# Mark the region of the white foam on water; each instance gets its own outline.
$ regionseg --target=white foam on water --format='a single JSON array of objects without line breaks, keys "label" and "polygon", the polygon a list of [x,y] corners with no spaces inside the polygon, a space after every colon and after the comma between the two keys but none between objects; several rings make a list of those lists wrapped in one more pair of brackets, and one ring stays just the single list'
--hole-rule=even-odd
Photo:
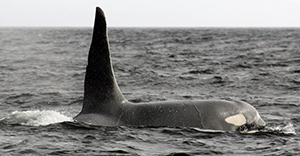
[{"label": "white foam on water", "polygon": [[293,124],[289,123],[287,125],[283,127],[279,126],[275,127],[275,130],[281,131],[282,133],[287,134],[296,135],[296,132],[294,128]]},{"label": "white foam on water", "polygon": [[282,125],[274,126],[270,126],[264,127],[266,128],[261,131],[263,132],[270,132],[282,134],[287,135],[297,135],[296,131],[293,124],[292,123],[288,123],[288,124],[284,126]]},{"label": "white foam on water", "polygon": [[12,112],[9,116],[2,119],[0,120],[4,121],[9,124],[18,124],[32,126],[43,126],[56,123],[60,123],[66,121],[73,121],[73,118],[64,115],[59,112],[52,110],[34,110],[32,111],[16,111]]}]

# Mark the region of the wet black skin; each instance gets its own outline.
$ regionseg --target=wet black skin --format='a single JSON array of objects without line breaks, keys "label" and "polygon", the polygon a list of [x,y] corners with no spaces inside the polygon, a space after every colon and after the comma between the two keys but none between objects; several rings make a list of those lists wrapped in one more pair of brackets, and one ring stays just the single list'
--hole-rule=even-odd
[{"label": "wet black skin", "polygon": [[[265,126],[265,122],[263,121],[254,107],[247,103],[239,101],[231,101],[217,100],[211,101],[207,100],[197,101],[171,101],[147,103],[132,103],[127,101],[121,92],[117,84],[112,67],[108,41],[106,21],[104,13],[99,7],[97,7],[92,40],[89,53],[84,86],[84,97],[82,111],[74,118],[76,121],[83,122],[88,124],[104,126],[149,126],[188,127],[196,127],[204,129],[223,130],[234,131],[250,125],[253,128],[259,128]],[[235,125],[226,122],[225,119],[235,115],[242,114],[246,119],[246,123],[243,125]]]}]

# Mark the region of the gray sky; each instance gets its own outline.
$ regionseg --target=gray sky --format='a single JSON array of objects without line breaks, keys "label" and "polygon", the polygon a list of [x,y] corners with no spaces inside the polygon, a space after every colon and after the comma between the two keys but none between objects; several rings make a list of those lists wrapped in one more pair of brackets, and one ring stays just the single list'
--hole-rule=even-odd
[{"label": "gray sky", "polygon": [[112,27],[300,27],[300,0],[0,0],[0,26],[35,26],[33,27],[44,26],[51,27],[53,26],[92,27],[94,18],[95,7],[100,6],[105,12],[107,18],[108,26]]}]

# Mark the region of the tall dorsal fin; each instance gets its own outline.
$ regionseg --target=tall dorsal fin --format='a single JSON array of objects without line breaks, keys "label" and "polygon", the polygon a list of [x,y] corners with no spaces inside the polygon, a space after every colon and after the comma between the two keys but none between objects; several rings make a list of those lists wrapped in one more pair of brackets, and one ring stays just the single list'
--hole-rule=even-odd
[{"label": "tall dorsal fin", "polygon": [[84,98],[82,112],[80,113],[93,113],[106,112],[110,110],[110,107],[113,107],[118,104],[122,103],[125,99],[120,90],[117,84],[112,67],[107,34],[107,28],[105,16],[103,11],[97,6],[96,10],[92,41],[89,52],[88,60],[88,64],[86,69],[86,73],[84,87]]}]

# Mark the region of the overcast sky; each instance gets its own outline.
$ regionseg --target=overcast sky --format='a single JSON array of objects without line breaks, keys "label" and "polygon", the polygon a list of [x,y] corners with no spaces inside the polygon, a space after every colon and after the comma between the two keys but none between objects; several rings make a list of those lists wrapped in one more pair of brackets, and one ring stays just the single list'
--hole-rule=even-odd
[{"label": "overcast sky", "polygon": [[94,18],[95,7],[100,6],[104,11],[106,15],[109,27],[300,27],[300,0],[0,0],[0,26],[32,26],[37,27],[42,26],[50,27],[54,26],[73,27],[92,27]]}]

